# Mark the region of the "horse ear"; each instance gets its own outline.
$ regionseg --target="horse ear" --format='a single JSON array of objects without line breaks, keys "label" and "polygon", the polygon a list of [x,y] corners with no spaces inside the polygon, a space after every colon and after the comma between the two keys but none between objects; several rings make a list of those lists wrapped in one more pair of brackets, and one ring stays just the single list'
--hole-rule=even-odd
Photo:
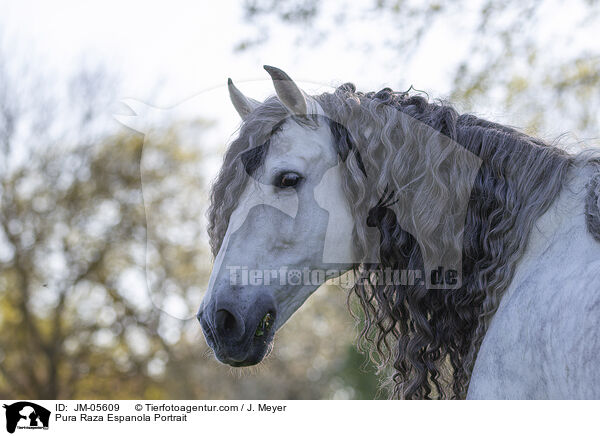
[{"label": "horse ear", "polygon": [[277,95],[280,100],[288,110],[297,115],[307,115],[307,102],[303,93],[289,76],[281,70],[272,66],[264,65],[264,68],[272,78]]},{"label": "horse ear", "polygon": [[235,86],[230,77],[228,80],[228,87],[230,98],[236,110],[242,119],[243,121],[247,116],[251,112],[261,104],[259,102],[251,98],[244,96],[242,92]]}]

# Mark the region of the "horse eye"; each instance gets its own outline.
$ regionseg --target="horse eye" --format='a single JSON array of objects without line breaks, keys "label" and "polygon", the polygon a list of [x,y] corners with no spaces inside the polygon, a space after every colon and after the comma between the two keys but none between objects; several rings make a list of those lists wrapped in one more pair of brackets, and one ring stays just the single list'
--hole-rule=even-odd
[{"label": "horse eye", "polygon": [[297,186],[302,178],[299,174],[292,172],[283,173],[278,175],[275,180],[274,185],[279,188],[291,188]]}]

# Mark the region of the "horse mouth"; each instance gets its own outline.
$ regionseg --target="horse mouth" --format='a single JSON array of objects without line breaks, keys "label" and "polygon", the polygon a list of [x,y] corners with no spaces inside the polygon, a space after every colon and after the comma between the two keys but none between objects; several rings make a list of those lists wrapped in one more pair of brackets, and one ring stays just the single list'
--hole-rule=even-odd
[{"label": "horse mouth", "polygon": [[246,367],[253,366],[258,364],[268,356],[271,352],[273,348],[273,340],[266,344],[264,351],[256,355],[243,361],[239,361],[229,360],[227,362],[223,362],[232,367]]},{"label": "horse mouth", "polygon": [[215,356],[219,361],[232,367],[244,367],[256,365],[269,355],[273,348],[273,334],[268,334],[265,336],[253,337],[247,349],[246,350],[226,349],[215,350]]}]

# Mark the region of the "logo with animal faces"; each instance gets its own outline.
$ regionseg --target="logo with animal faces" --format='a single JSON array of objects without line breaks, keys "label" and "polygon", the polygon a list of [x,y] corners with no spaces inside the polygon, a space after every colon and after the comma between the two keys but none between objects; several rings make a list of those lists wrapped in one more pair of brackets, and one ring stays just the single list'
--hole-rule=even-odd
[{"label": "logo with animal faces", "polygon": [[6,428],[7,432],[12,434],[17,430],[48,429],[51,412],[45,408],[35,403],[25,401],[21,401],[8,405],[4,404],[6,419]]}]

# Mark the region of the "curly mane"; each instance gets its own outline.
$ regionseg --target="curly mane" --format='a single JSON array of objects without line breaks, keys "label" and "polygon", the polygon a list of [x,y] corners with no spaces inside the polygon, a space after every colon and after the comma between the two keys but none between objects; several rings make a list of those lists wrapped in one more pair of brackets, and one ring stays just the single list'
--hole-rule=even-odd
[{"label": "curly mane", "polygon": [[[450,105],[440,102],[431,103],[424,97],[386,88],[378,92],[358,93],[353,84],[344,84],[333,92],[315,96],[329,118],[331,130],[343,160],[344,190],[355,219],[354,237],[358,251],[366,252],[369,212],[391,189],[400,193],[423,172],[443,167],[451,157],[439,154],[439,147],[429,131],[415,127],[414,120],[460,145],[482,161],[469,190],[461,190],[464,183],[459,173],[446,168],[441,177],[423,180],[420,189],[436,201],[428,204],[414,200],[410,211],[391,204],[379,220],[381,263],[355,265],[356,283],[349,297],[356,296],[362,309],[363,327],[359,341],[382,370],[394,367],[390,378],[392,397],[407,399],[436,398],[465,398],[473,365],[488,324],[512,278],[517,264],[524,251],[530,230],[558,195],[576,158],[558,148],[508,127],[465,114],[460,115]],[[213,254],[217,254],[238,197],[246,182],[248,166],[259,167],[269,144],[268,140],[285,116],[285,110],[276,98],[271,98],[251,113],[241,126],[240,134],[227,151],[222,168],[212,188],[209,216],[209,233]],[[423,284],[402,285],[382,284],[372,279],[384,268],[423,270],[422,247],[411,233],[398,223],[397,217],[420,217],[433,234],[447,235],[448,219],[441,211],[451,188],[466,196],[468,207],[461,223],[465,230],[444,238],[443,246],[458,248],[462,265],[462,281],[459,289],[432,290]],[[412,159],[407,147],[416,147],[418,160]]]}]

